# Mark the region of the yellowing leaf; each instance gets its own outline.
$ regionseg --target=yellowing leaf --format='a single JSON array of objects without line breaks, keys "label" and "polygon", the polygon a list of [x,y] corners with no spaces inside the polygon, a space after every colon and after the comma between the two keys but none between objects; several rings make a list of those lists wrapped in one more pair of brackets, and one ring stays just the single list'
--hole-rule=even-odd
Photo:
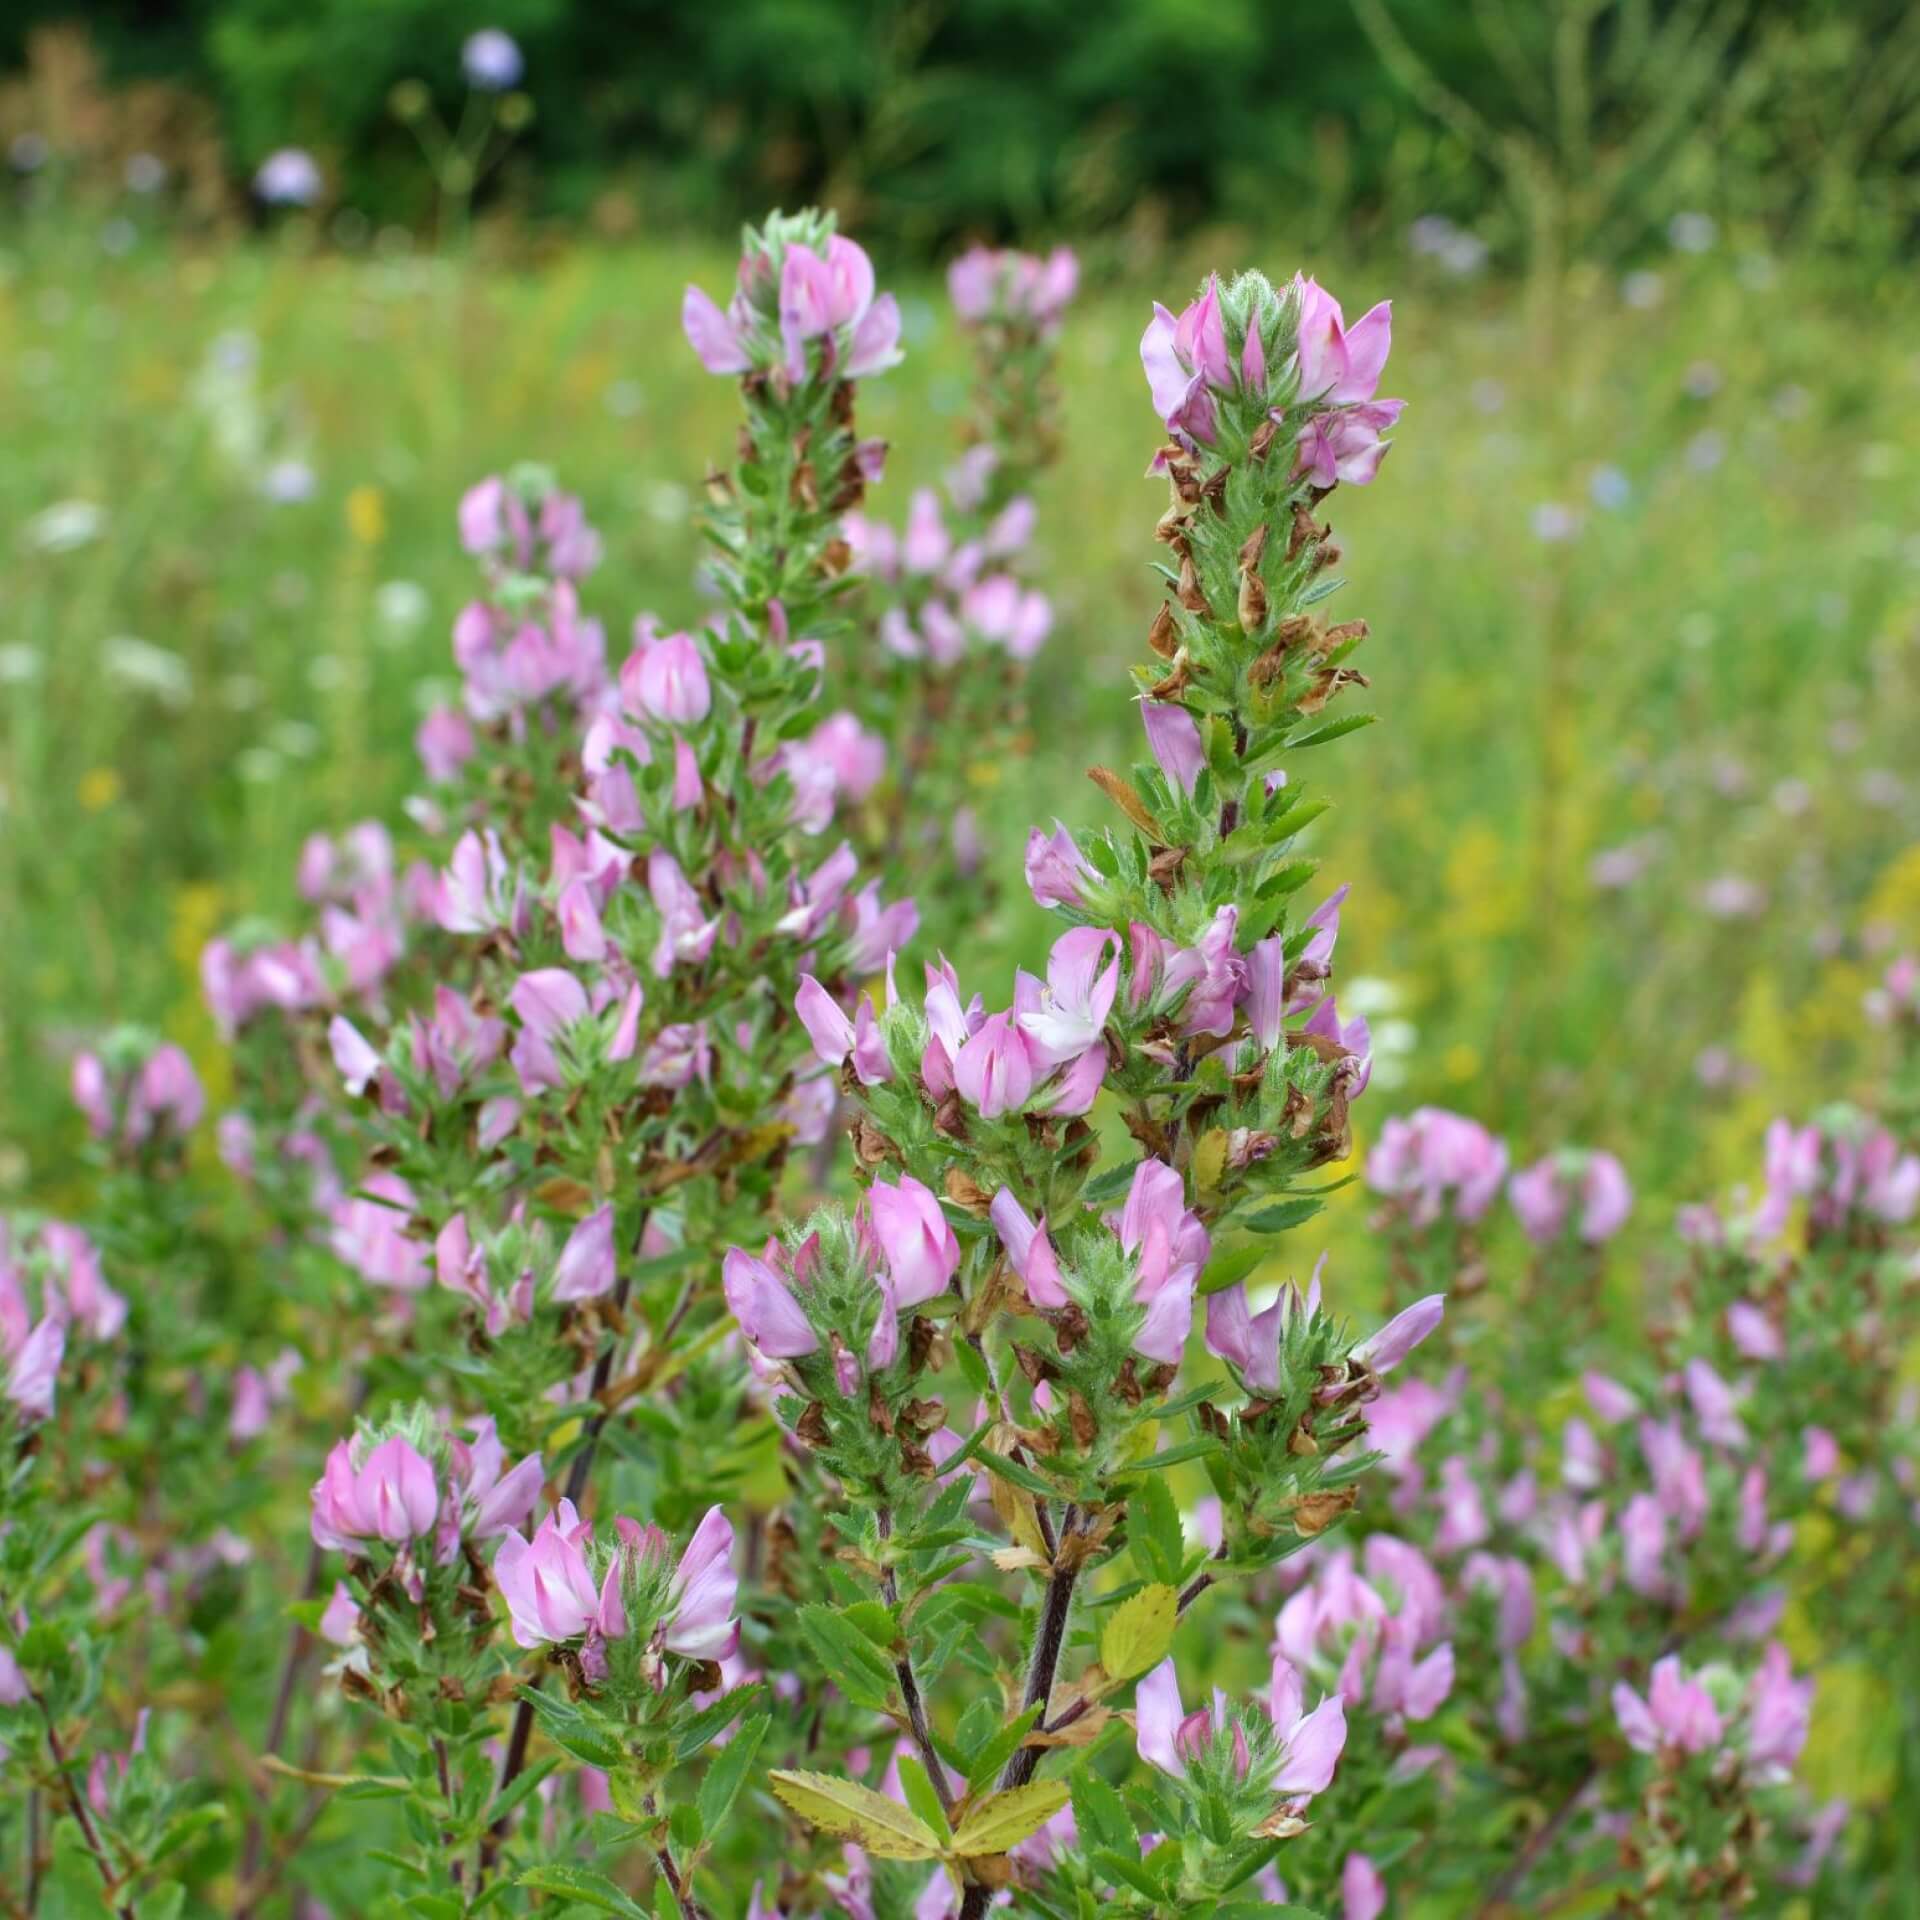
[{"label": "yellowing leaf", "polygon": [[1212,1128],[1202,1135],[1193,1148],[1192,1169],[1196,1193],[1200,1195],[1210,1194],[1218,1190],[1224,1169],[1228,1141],[1224,1129]]},{"label": "yellowing leaf", "polygon": [[1041,1781],[989,1796],[968,1813],[954,1836],[953,1852],[964,1857],[1003,1854],[1034,1833],[1067,1804],[1070,1796],[1065,1782]]},{"label": "yellowing leaf", "polygon": [[856,1783],[816,1772],[775,1770],[768,1777],[778,1799],[821,1831],[851,1840],[877,1857],[910,1861],[937,1858],[942,1852],[941,1842],[931,1829],[906,1807]]},{"label": "yellowing leaf", "polygon": [[1124,1680],[1146,1672],[1166,1656],[1178,1617],[1178,1595],[1173,1587],[1158,1583],[1144,1588],[1113,1609],[1103,1628],[1100,1641],[1100,1663],[1115,1680]]}]

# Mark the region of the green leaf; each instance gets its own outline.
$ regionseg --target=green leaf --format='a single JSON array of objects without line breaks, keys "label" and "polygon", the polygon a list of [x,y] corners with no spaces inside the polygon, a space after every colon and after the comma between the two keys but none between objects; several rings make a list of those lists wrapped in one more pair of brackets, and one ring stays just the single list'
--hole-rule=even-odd
[{"label": "green leaf", "polygon": [[1170,1585],[1156,1584],[1143,1589],[1113,1611],[1102,1627],[1100,1642],[1100,1664],[1114,1679],[1128,1679],[1148,1671],[1164,1658],[1170,1646],[1178,1616],[1178,1595]]},{"label": "green leaf", "polygon": [[951,1845],[953,1834],[944,1809],[923,1764],[914,1755],[900,1754],[897,1764],[902,1789],[908,1805],[940,1838],[943,1847]]},{"label": "green leaf", "polygon": [[1069,1802],[1070,1790],[1064,1781],[1037,1781],[986,1797],[964,1818],[952,1840],[953,1851],[963,1857],[1003,1854],[1038,1830]]},{"label": "green leaf", "polygon": [[768,1775],[773,1791],[782,1803],[820,1830],[853,1841],[877,1857],[901,1860],[937,1859],[944,1849],[938,1836],[911,1810],[855,1782],[813,1772],[777,1770]]},{"label": "green leaf", "polygon": [[1259,1243],[1232,1249],[1215,1256],[1203,1271],[1197,1291],[1202,1297],[1223,1291],[1243,1281],[1267,1260],[1274,1257],[1274,1249]]},{"label": "green leaf", "polygon": [[860,1601],[842,1609],[842,1617],[859,1629],[873,1644],[884,1652],[890,1650],[897,1635],[897,1623],[890,1609],[875,1601]]},{"label": "green leaf", "polygon": [[771,1718],[763,1713],[745,1723],[726,1746],[718,1751],[699,1786],[696,1801],[706,1831],[710,1836],[719,1830],[751,1770],[761,1743],[769,1727]]},{"label": "green leaf", "polygon": [[967,1766],[967,1783],[970,1791],[977,1791],[995,1776],[1024,1742],[1041,1715],[1042,1705],[1037,1704],[998,1730],[972,1753]]},{"label": "green leaf", "polygon": [[1286,743],[1287,752],[1297,752],[1306,748],[1330,742],[1375,723],[1376,715],[1363,712],[1354,712],[1292,737]]},{"label": "green leaf", "polygon": [[1186,1550],[1179,1512],[1164,1475],[1153,1469],[1156,1463],[1149,1461],[1149,1470],[1127,1485],[1127,1528],[1135,1562],[1150,1579],[1176,1584],[1184,1564]]},{"label": "green leaf", "polygon": [[1138,1852],[1138,1835],[1119,1793],[1087,1763],[1080,1766],[1072,1778],[1072,1796],[1077,1826],[1083,1844],[1125,1854]]},{"label": "green leaf", "polygon": [[[1318,1197],[1308,1196],[1291,1199],[1265,1209],[1236,1223],[1251,1232],[1271,1235],[1293,1229],[1314,1216],[1321,1210],[1323,1203]],[[1262,1249],[1263,1257],[1271,1257],[1273,1249]]]},{"label": "green leaf", "polygon": [[517,1884],[531,1890],[562,1895],[598,1911],[624,1916],[629,1920],[651,1920],[648,1911],[603,1874],[576,1866],[549,1864],[527,1870],[519,1875]]},{"label": "green leaf", "polygon": [[815,1602],[800,1608],[797,1618],[801,1631],[827,1675],[852,1704],[876,1711],[885,1711],[894,1683],[893,1666],[860,1628],[830,1607]]},{"label": "green leaf", "polygon": [[561,1765],[559,1756],[551,1756],[523,1770],[507,1788],[495,1798],[488,1811],[488,1824],[492,1825],[506,1818]]}]

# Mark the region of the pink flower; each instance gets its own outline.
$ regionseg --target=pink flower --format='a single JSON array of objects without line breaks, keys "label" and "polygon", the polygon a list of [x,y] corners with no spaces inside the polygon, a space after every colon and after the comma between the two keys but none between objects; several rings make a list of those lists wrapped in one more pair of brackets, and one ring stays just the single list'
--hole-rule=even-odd
[{"label": "pink flower", "polygon": [[1281,1387],[1279,1356],[1287,1327],[1295,1317],[1310,1317],[1319,1309],[1320,1277],[1318,1264],[1305,1297],[1290,1282],[1272,1304],[1259,1314],[1252,1313],[1244,1282],[1208,1295],[1205,1334],[1206,1348],[1235,1369],[1243,1386],[1252,1394],[1277,1394]]},{"label": "pink flower", "polygon": [[1602,1244],[1622,1228],[1632,1208],[1632,1190],[1620,1162],[1607,1153],[1572,1149],[1542,1160],[1509,1181],[1509,1198],[1526,1236],[1538,1246],[1556,1241],[1567,1228],[1575,1206],[1580,1209],[1574,1225],[1579,1238],[1588,1245]]},{"label": "pink flower", "polygon": [[428,1285],[426,1247],[407,1233],[415,1200],[411,1187],[396,1175],[379,1170],[365,1178],[360,1194],[338,1201],[331,1210],[329,1242],[335,1255],[372,1285],[411,1293]]},{"label": "pink flower", "polygon": [[329,1455],[322,1478],[312,1489],[311,1535],[319,1546],[343,1551],[355,1540],[376,1539],[397,1547],[433,1533],[441,1502],[432,1466],[402,1435],[394,1434],[376,1445],[356,1464],[354,1447],[345,1441],[337,1443]]},{"label": "pink flower", "polygon": [[1629,1745],[1644,1753],[1655,1753],[1664,1748],[1691,1754],[1705,1753],[1720,1745],[1723,1731],[1720,1716],[1705,1688],[1686,1677],[1677,1656],[1669,1655],[1655,1663],[1646,1700],[1624,1682],[1616,1684],[1611,1695],[1615,1716]]},{"label": "pink flower", "polygon": [[629,713],[641,714],[659,723],[682,727],[694,726],[706,718],[711,709],[711,691],[705,663],[696,641],[683,631],[657,640],[642,638],[621,669],[620,684],[623,704]]},{"label": "pink flower", "polygon": [[1213,1726],[1208,1711],[1185,1714],[1180,1695],[1175,1662],[1170,1655],[1137,1683],[1134,1704],[1136,1745],[1140,1758],[1156,1769],[1175,1778],[1185,1778],[1187,1756],[1206,1749]]},{"label": "pink flower", "polygon": [[[722,311],[705,291],[689,284],[684,291],[681,319],[685,336],[708,372],[721,375],[747,373],[753,364],[738,322],[743,315]],[[743,307],[737,299],[734,306]]]},{"label": "pink flower", "polygon": [[601,1206],[577,1225],[570,1234],[556,1264],[552,1297],[557,1302],[570,1302],[601,1297],[611,1291],[615,1283],[617,1262],[614,1241],[614,1210],[610,1202]]},{"label": "pink flower", "polygon": [[1346,1855],[1341,1874],[1342,1920],[1376,1920],[1387,1908],[1388,1892],[1385,1880],[1368,1856],[1358,1852]]},{"label": "pink flower", "polygon": [[1046,1231],[1044,1217],[1037,1223],[1029,1218],[1010,1189],[1002,1187],[991,1204],[990,1216],[1011,1264],[1033,1305],[1048,1309],[1065,1308],[1071,1300],[1063,1284],[1057,1258]]},{"label": "pink flower", "polygon": [[345,1582],[337,1582],[318,1623],[319,1634],[332,1645],[345,1649],[353,1646],[358,1636],[360,1610]]},{"label": "pink flower", "polygon": [[675,1569],[664,1639],[665,1648],[694,1661],[718,1661],[728,1656],[737,1644],[739,1628],[733,1613],[739,1583],[732,1564],[735,1534],[722,1509],[716,1505],[706,1512]]},{"label": "pink flower", "polygon": [[1314,415],[1302,430],[1297,447],[1296,472],[1317,487],[1328,488],[1339,482],[1354,485],[1371,484],[1390,446],[1380,435],[1396,423],[1406,404],[1396,399]]},{"label": "pink flower", "polygon": [[1667,1541],[1667,1518],[1656,1497],[1644,1492],[1635,1494],[1623,1508],[1620,1521],[1623,1577],[1631,1590],[1646,1597],[1662,1593],[1668,1584],[1664,1564]]},{"label": "pink flower", "polygon": [[1119,981],[1119,937],[1107,929],[1075,927],[1055,942],[1049,957],[1047,985],[1017,1017],[1037,1066],[1054,1067],[1076,1060],[1094,1046],[1104,1050],[1103,1029],[1117,993]]},{"label": "pink flower", "polygon": [[1025,859],[1025,875],[1034,900],[1042,907],[1082,907],[1085,903],[1080,889],[1081,881],[1098,878],[1081,854],[1069,830],[1057,821],[1053,836],[1046,836],[1037,827],[1030,830]]},{"label": "pink flower", "polygon": [[903,1175],[896,1186],[877,1179],[867,1193],[872,1232],[886,1264],[895,1306],[904,1309],[926,1303],[946,1291],[959,1265],[961,1248],[934,1194],[911,1175]]},{"label": "pink flower", "polygon": [[782,1257],[778,1242],[770,1238],[763,1258],[758,1258],[735,1246],[724,1256],[722,1274],[724,1296],[747,1341],[766,1359],[796,1358],[818,1351],[820,1343],[785,1278],[772,1263]]},{"label": "pink flower", "polygon": [[987,1120],[1020,1109],[1032,1094],[1037,1076],[1033,1053],[1012,1012],[990,1015],[963,1043],[952,1059],[953,1084],[961,1096]]},{"label": "pink flower", "polygon": [[1170,1365],[1179,1362],[1190,1332],[1194,1289],[1210,1249],[1210,1239],[1198,1216],[1186,1208],[1184,1182],[1179,1174],[1158,1159],[1146,1159],[1136,1168],[1123,1209],[1107,1219],[1126,1252],[1137,1260],[1133,1299],[1147,1311],[1132,1344],[1145,1357]]},{"label": "pink flower", "polygon": [[0,1360],[5,1362],[4,1398],[30,1418],[49,1419],[54,1409],[58,1371],[65,1352],[66,1327],[50,1314],[15,1341],[5,1323],[0,1321]]},{"label": "pink flower", "polygon": [[1506,1146],[1469,1118],[1438,1108],[1424,1106],[1408,1116],[1388,1119],[1366,1160],[1366,1181],[1374,1191],[1407,1201],[1411,1224],[1424,1229],[1449,1212],[1461,1222],[1478,1222],[1497,1195],[1507,1171]]},{"label": "pink flower", "polygon": [[1307,1798],[1324,1791],[1329,1786],[1346,1741],[1345,1703],[1337,1693],[1325,1697],[1310,1713],[1303,1711],[1303,1689],[1298,1671],[1283,1656],[1273,1657],[1267,1705],[1275,1730],[1284,1744],[1282,1761],[1270,1785],[1277,1794]]},{"label": "pink flower", "polygon": [[1367,1366],[1376,1376],[1390,1371],[1439,1326],[1444,1315],[1445,1295],[1436,1294],[1425,1297],[1403,1310],[1374,1335],[1353,1349],[1350,1357],[1353,1362]]},{"label": "pink flower", "polygon": [[1205,757],[1198,725],[1186,708],[1164,701],[1143,699],[1140,706],[1149,748],[1168,782],[1191,797]]},{"label": "pink flower", "polygon": [[1378,303],[1346,330],[1340,303],[1310,278],[1297,277],[1291,290],[1298,302],[1297,345],[1294,365],[1298,377],[1297,398],[1300,403],[1321,402],[1335,407],[1373,401],[1391,345],[1391,302]]},{"label": "pink flower", "polygon": [[1789,1778],[1807,1741],[1815,1682],[1794,1680],[1787,1650],[1777,1642],[1770,1642],[1748,1691],[1747,1759],[1762,1780],[1777,1784]]},{"label": "pink flower", "polygon": [[336,1014],[329,1023],[327,1036],[330,1052],[348,1093],[356,1097],[362,1096],[379,1076],[384,1064],[379,1054],[352,1023],[343,1016]]},{"label": "pink flower", "polygon": [[563,1499],[528,1541],[516,1529],[505,1532],[493,1564],[494,1577],[508,1605],[513,1639],[524,1649],[582,1637],[599,1613],[600,1598],[586,1560],[585,1545],[591,1537],[591,1524],[580,1519],[571,1501]]}]

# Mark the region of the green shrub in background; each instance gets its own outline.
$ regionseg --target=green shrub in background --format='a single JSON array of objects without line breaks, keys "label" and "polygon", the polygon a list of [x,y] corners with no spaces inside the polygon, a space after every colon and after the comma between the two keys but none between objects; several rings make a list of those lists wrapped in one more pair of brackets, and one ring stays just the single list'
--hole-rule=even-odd
[{"label": "green shrub in background", "polygon": [[828,197],[897,240],[930,248],[965,231],[1118,230],[1151,242],[1201,218],[1290,227],[1306,242],[1359,219],[1398,228],[1422,212],[1472,217],[1497,250],[1536,252],[1549,219],[1552,245],[1628,253],[1685,206],[1808,232],[1848,248],[1905,244],[1920,189],[1920,22],[1896,0],[1422,0],[1277,7],[1268,0],[1117,0],[1095,11],[1072,0],[740,0],[698,9],[645,0],[181,0],[145,6],[29,0],[0,25],[0,66],[23,62],[34,29],[79,17],[119,76],[165,76],[215,98],[237,180],[274,147],[301,143],[323,156],[337,198],[376,218],[420,219],[429,201],[412,141],[388,111],[394,85],[422,79],[445,114],[461,107],[460,44],[479,25],[501,27],[523,45],[539,119],[495,190],[538,212],[649,226],[732,217],[771,198]]}]

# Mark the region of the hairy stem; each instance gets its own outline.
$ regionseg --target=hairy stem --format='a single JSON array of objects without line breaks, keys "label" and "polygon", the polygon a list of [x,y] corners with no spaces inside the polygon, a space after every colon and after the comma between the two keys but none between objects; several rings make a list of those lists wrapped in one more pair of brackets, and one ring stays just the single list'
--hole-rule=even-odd
[{"label": "hairy stem", "polygon": [[[895,1670],[913,1737],[930,1782],[943,1810],[950,1810],[952,1803],[950,1788],[942,1763],[935,1748],[923,1699],[912,1664],[911,1654],[903,1638],[901,1650],[895,1661]],[[898,1583],[895,1570],[889,1565],[882,1571],[881,1586],[884,1601],[890,1609],[899,1605]],[[892,1536],[892,1516],[890,1508],[881,1507],[877,1515],[878,1529],[883,1540]]]}]

